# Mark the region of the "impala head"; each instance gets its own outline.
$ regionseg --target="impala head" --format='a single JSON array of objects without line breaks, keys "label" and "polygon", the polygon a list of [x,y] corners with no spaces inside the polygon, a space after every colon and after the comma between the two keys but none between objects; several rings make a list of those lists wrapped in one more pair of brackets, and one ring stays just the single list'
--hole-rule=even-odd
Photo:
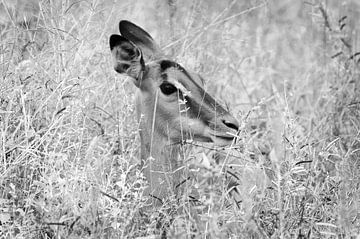
[{"label": "impala head", "polygon": [[176,62],[166,59],[150,35],[145,31],[131,22],[125,21],[121,21],[119,27],[121,35],[112,35],[110,38],[110,47],[114,60],[114,68],[119,73],[125,73],[132,78],[135,85],[138,89],[137,96],[137,108],[138,114],[143,115],[149,131],[155,118],[154,131],[172,142],[177,142],[187,139],[193,139],[197,141],[214,143],[216,145],[223,146],[231,143],[239,127],[237,121],[230,113],[217,103],[215,99],[206,92],[203,87],[203,80],[199,75],[189,72]]}]

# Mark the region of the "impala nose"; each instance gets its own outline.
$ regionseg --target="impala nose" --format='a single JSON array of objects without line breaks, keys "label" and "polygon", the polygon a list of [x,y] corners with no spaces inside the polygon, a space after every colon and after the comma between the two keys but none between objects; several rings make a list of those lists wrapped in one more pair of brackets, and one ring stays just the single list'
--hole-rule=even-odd
[{"label": "impala nose", "polygon": [[227,115],[223,117],[222,122],[226,127],[233,129],[237,131],[239,130],[239,124],[237,120],[232,116],[231,115]]}]

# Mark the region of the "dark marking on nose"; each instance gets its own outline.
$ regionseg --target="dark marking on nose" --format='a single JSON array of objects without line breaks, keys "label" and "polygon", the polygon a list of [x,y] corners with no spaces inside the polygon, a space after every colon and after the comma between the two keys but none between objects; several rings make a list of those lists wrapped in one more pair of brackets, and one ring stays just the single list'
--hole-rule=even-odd
[{"label": "dark marking on nose", "polygon": [[222,120],[222,121],[226,126],[235,130],[238,131],[239,127],[237,122],[233,121],[235,122],[231,122],[227,120]]}]

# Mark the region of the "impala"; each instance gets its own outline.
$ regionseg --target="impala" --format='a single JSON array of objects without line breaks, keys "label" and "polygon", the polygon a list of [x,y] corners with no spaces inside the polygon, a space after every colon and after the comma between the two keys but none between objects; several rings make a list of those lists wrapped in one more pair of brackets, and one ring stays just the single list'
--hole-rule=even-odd
[{"label": "impala", "polygon": [[189,140],[211,143],[216,146],[225,146],[232,143],[239,127],[237,120],[203,89],[203,79],[198,75],[185,70],[181,65],[165,57],[161,50],[148,33],[138,26],[128,21],[120,21],[119,28],[121,35],[111,35],[109,43],[114,61],[114,69],[119,73],[124,73],[131,77],[136,87],[136,109],[139,123],[141,147],[141,160],[144,174],[150,185],[144,191],[151,198],[151,204],[158,204],[169,195],[178,195],[182,190],[182,183],[185,179],[183,157],[181,156],[183,143]]}]

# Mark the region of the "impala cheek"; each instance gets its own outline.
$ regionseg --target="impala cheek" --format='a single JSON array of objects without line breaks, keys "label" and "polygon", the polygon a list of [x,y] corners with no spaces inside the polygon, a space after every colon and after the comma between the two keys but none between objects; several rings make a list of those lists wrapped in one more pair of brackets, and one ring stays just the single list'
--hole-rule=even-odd
[{"label": "impala cheek", "polygon": [[201,121],[198,120],[185,117],[181,117],[181,118],[176,120],[175,124],[173,125],[172,129],[176,129],[178,136],[179,137],[184,140],[187,139],[192,139],[196,137],[198,135],[203,135],[205,128]]},{"label": "impala cheek", "polygon": [[189,123],[189,130],[190,134],[194,140],[204,142],[211,142],[211,136],[210,131],[206,128],[208,128],[203,122],[198,119],[191,119]]},{"label": "impala cheek", "polygon": [[195,135],[203,134],[203,133],[205,129],[204,125],[201,121],[197,120],[188,120],[190,121],[189,124],[189,131]]}]

